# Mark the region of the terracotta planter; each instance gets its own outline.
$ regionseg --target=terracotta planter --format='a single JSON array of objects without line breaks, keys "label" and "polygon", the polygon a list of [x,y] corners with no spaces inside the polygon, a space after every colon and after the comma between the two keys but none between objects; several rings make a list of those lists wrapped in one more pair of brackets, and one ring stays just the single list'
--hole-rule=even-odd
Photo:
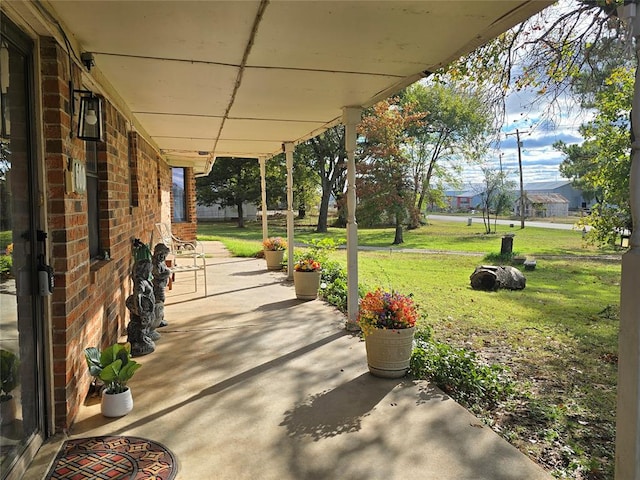
[{"label": "terracotta planter", "polygon": [[17,410],[16,399],[12,396],[10,398],[4,401],[0,402],[0,425],[8,425],[14,422],[16,418]]},{"label": "terracotta planter", "polygon": [[264,256],[266,260],[268,270],[281,270],[284,256],[284,250],[264,250]]},{"label": "terracotta planter", "polygon": [[321,275],[321,271],[306,272],[304,271],[293,271],[296,298],[303,300],[312,300],[317,298],[320,285]]},{"label": "terracotta planter", "polygon": [[120,417],[128,414],[133,408],[133,400],[130,387],[125,392],[114,394],[103,392],[101,403],[101,412],[104,417]]},{"label": "terracotta planter", "polygon": [[410,328],[397,330],[385,329],[376,329],[370,334],[365,337],[366,350],[369,370],[372,375],[385,378],[399,378],[404,376],[408,372],[412,350],[412,345],[415,327]]}]

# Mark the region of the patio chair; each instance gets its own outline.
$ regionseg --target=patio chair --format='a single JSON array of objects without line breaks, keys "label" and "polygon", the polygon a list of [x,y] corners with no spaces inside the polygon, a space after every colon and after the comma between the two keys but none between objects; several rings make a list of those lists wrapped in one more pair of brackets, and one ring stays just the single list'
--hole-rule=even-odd
[{"label": "patio chair", "polygon": [[[162,223],[155,224],[161,242],[168,247],[173,258],[168,266],[174,275],[181,272],[194,272],[194,278],[195,290],[197,293],[198,287],[198,272],[203,271],[205,296],[208,294],[207,289],[206,260],[203,245],[197,241],[186,241],[179,238],[172,234],[170,224]],[[182,263],[178,264],[178,259],[190,259],[190,262]]]},{"label": "patio chair", "polygon": [[199,251],[203,253],[203,248],[199,241],[186,241],[179,238],[172,234],[171,228],[170,224],[164,223],[156,223],[155,225],[161,242],[170,249],[171,254],[176,255],[183,253],[194,253]]}]

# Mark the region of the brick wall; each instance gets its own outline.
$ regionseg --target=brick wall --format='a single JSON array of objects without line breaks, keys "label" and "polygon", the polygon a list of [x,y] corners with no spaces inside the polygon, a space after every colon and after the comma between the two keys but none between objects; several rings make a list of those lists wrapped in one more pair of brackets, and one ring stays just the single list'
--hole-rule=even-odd
[{"label": "brick wall", "polygon": [[[44,38],[41,43],[42,80],[45,158],[45,189],[49,204],[47,220],[56,285],[52,298],[52,349],[54,378],[55,424],[59,431],[71,426],[86,395],[90,381],[83,353],[84,348],[91,346],[106,347],[124,334],[129,315],[124,302],[132,289],[129,274],[132,263],[132,239],[137,238],[150,243],[155,223],[161,220],[161,200],[169,197],[171,182],[170,168],[144,139],[130,129],[127,120],[105,99],[105,118],[106,142],[97,144],[98,156],[100,247],[110,253],[110,260],[92,260],[89,253],[86,193],[66,193],[64,172],[72,158],[86,163],[85,142],[71,135],[78,120],[70,118],[69,57],[52,39]],[[74,66],[73,72],[75,89],[82,88],[79,70]]]},{"label": "brick wall", "polygon": [[[180,239],[188,241],[192,241],[196,239],[197,227],[196,204],[196,183],[193,168],[185,168],[185,187],[186,215],[187,221],[185,222],[172,223],[172,233]],[[171,204],[173,209],[173,201]]]}]

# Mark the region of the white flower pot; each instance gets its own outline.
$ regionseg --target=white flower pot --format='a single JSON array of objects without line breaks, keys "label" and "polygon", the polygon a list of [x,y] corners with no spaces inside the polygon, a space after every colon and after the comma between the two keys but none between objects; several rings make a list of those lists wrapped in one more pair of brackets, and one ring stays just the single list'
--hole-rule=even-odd
[{"label": "white flower pot", "polygon": [[306,300],[312,300],[317,298],[319,287],[320,289],[321,271],[306,272],[304,271],[293,271],[295,292],[297,299]]},{"label": "white flower pot", "polygon": [[106,417],[120,417],[128,414],[133,408],[133,400],[131,391],[128,387],[125,392],[115,394],[111,394],[104,391],[102,395],[101,408],[102,415]]},{"label": "white flower pot", "polygon": [[284,250],[264,250],[264,256],[266,260],[268,270],[282,270],[282,266],[284,255]]},{"label": "white flower pot", "polygon": [[369,371],[374,376],[386,378],[399,378],[405,376],[409,368],[412,351],[412,346],[415,327],[394,330],[390,329],[374,329],[373,332],[365,336],[365,341]]}]

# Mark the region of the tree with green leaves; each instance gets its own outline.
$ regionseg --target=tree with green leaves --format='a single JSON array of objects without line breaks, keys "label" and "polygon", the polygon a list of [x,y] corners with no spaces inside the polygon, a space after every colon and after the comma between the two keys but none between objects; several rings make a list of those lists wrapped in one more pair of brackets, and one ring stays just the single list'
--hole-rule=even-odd
[{"label": "tree with green leaves", "polygon": [[[402,103],[409,103],[414,110],[428,115],[428,121],[416,123],[410,127],[409,136],[406,146],[410,158],[417,212],[422,213],[426,205],[441,197],[445,185],[454,186],[458,185],[463,162],[477,157],[477,152],[486,150],[486,140],[490,125],[490,115],[480,95],[472,91],[466,92],[458,88],[438,83],[427,85],[423,83],[415,83],[403,92]],[[413,218],[410,226],[417,227],[419,218]],[[432,181],[438,179],[437,185]]]},{"label": "tree with green leaves", "polygon": [[238,214],[238,228],[244,228],[244,203],[252,203],[257,205],[261,202],[260,177],[259,165],[257,159],[245,158],[219,157],[215,161],[209,174],[205,177],[196,178],[196,196],[198,203],[208,206],[218,204],[223,207],[230,206],[236,206]]},{"label": "tree with green leaves", "polygon": [[568,144],[563,141],[558,141],[553,144],[553,148],[566,155],[559,167],[560,172],[563,177],[571,180],[572,184],[575,188],[580,190],[585,201],[590,203],[593,199],[600,204],[602,200],[602,193],[601,188],[591,184],[588,177],[589,173],[597,168],[597,145],[592,141],[586,141],[581,144]]},{"label": "tree with green leaves", "polygon": [[316,231],[320,233],[326,233],[328,225],[328,213],[331,197],[336,198],[342,194],[346,177],[346,155],[343,124],[329,129],[317,136],[298,146],[296,151],[299,161],[305,165],[308,170],[308,177],[313,178],[320,184],[321,194]]},{"label": "tree with green leaves", "polygon": [[366,112],[358,128],[361,138],[359,155],[357,187],[360,211],[365,212],[369,211],[379,215],[388,215],[395,227],[394,245],[403,243],[403,226],[416,214],[415,189],[411,175],[411,163],[405,145],[412,141],[410,133],[420,124],[425,116],[422,112],[415,112],[411,103],[399,104],[398,99],[388,99],[378,103]]},{"label": "tree with green leaves", "polygon": [[567,94],[579,94],[584,105],[588,106],[594,101],[594,94],[601,86],[612,70],[622,65],[636,65],[636,59],[629,45],[625,26],[616,15],[616,8],[623,4],[623,0],[578,0],[559,2],[530,18],[438,72],[435,77],[455,80],[462,85],[490,87],[482,90],[487,93],[486,102],[494,107],[500,118],[504,115],[504,100],[512,91],[529,90],[537,94],[534,101],[541,101],[548,105],[546,110],[549,115],[557,114],[562,107],[563,100]]},{"label": "tree with green leaves", "polygon": [[598,244],[614,243],[623,229],[632,230],[632,224],[629,199],[629,180],[631,165],[630,115],[632,103],[634,83],[634,71],[626,66],[614,69],[595,96],[595,117],[580,127],[580,132],[585,139],[583,146],[572,149],[565,145],[560,145],[561,149],[567,156],[563,163],[579,179],[580,183],[596,194],[598,200],[592,209],[591,214],[582,221],[593,226],[586,238]]}]

